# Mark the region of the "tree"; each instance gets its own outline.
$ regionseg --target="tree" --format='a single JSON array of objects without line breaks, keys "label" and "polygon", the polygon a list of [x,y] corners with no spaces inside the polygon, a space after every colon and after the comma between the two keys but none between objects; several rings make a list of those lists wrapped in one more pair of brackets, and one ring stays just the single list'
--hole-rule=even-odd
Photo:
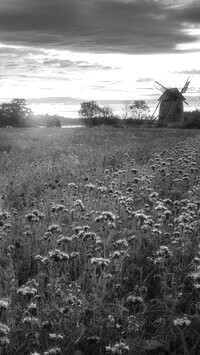
[{"label": "tree", "polygon": [[112,122],[115,118],[115,116],[114,116],[112,108],[108,106],[104,106],[101,108],[100,109],[101,123],[104,124],[112,124]]},{"label": "tree", "polygon": [[97,102],[93,101],[86,101],[88,102],[84,102],[81,104],[81,108],[79,111],[79,115],[85,124],[89,126],[93,126],[97,125],[99,126],[103,124],[107,124],[108,125],[117,123],[118,119],[113,113],[112,108],[108,106],[104,106],[102,107],[97,104]]},{"label": "tree", "polygon": [[26,100],[24,99],[14,99],[9,103],[3,103],[0,107],[0,125],[3,126],[10,126],[21,127],[25,126],[32,125],[31,119],[32,115],[32,111],[26,106]]},{"label": "tree", "polygon": [[49,116],[47,113],[44,117],[44,123],[46,127],[59,127],[60,129],[61,125],[60,120],[58,115]]},{"label": "tree", "polygon": [[144,100],[135,100],[133,104],[130,104],[130,109],[132,114],[132,118],[137,118],[139,120],[146,118],[147,115],[149,111],[149,107],[148,106]]},{"label": "tree", "polygon": [[81,103],[81,107],[79,111],[79,115],[83,121],[86,125],[95,125],[95,122],[97,125],[97,122],[100,117],[101,113],[101,109],[99,105],[98,105],[96,101],[87,101]]},{"label": "tree", "polygon": [[124,101],[123,112],[123,116],[121,117],[125,120],[129,118],[131,117],[129,117],[130,113],[130,102],[128,101]]}]

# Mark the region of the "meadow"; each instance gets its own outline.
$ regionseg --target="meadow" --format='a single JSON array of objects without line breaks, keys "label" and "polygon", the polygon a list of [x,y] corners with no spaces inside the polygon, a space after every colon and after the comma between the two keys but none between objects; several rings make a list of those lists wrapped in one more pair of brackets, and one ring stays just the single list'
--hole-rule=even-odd
[{"label": "meadow", "polygon": [[122,128],[100,126],[91,128],[68,128],[2,129],[0,133],[0,344],[0,355],[50,355],[54,354],[73,355],[120,355],[177,354],[194,355],[200,353],[200,179],[200,137],[198,131],[193,130]]}]

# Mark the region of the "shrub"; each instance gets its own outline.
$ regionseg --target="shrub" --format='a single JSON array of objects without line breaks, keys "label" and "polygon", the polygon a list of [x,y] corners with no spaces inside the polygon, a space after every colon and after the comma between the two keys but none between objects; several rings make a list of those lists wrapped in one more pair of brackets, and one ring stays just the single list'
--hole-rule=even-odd
[{"label": "shrub", "polygon": [[197,108],[195,111],[193,111],[185,113],[183,128],[192,129],[200,129],[200,112]]}]

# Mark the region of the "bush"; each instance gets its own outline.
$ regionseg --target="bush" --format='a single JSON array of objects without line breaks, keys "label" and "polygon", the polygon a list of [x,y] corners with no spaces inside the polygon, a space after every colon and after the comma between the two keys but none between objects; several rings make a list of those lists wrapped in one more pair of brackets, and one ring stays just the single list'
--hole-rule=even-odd
[{"label": "bush", "polygon": [[185,113],[184,124],[183,123],[183,128],[188,129],[200,129],[200,112],[197,108],[195,111],[193,111]]},{"label": "bush", "polygon": [[61,127],[61,124],[59,119],[56,115],[52,116],[48,116],[47,114],[45,121],[45,126],[48,127]]}]

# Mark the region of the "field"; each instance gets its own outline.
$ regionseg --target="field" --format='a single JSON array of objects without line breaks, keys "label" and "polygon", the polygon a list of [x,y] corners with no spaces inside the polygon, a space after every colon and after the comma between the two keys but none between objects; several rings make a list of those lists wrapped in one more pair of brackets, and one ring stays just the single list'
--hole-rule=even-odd
[{"label": "field", "polygon": [[0,349],[0,355],[49,355],[54,354],[79,355],[128,354],[132,355],[163,354],[195,355],[200,353],[200,182],[199,174],[200,164],[200,137],[198,131],[165,129],[135,129],[131,127],[118,128],[101,126],[100,128],[38,129],[3,129],[0,133]]}]

